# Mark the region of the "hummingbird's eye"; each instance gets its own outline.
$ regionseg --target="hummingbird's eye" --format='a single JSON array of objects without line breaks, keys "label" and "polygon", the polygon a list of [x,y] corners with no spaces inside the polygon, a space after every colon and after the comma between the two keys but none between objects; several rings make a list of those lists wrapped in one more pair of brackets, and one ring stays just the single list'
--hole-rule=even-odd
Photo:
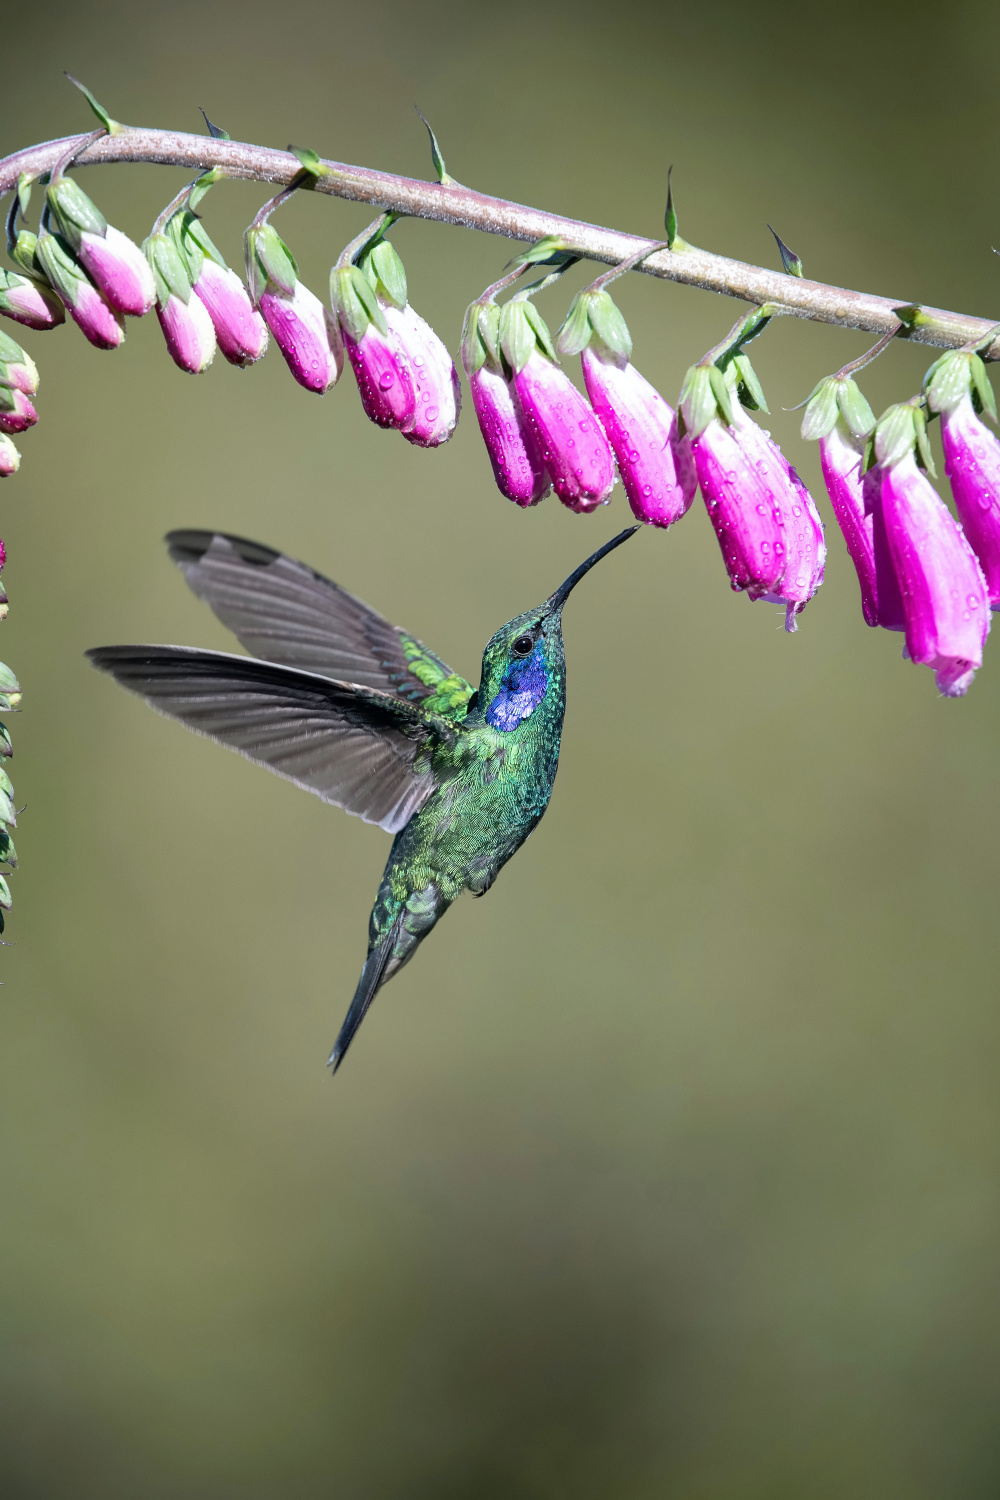
[{"label": "hummingbird's eye", "polygon": [[533,648],[534,643],[532,638],[527,635],[523,635],[514,641],[511,648],[514,654],[520,656],[527,656]]}]

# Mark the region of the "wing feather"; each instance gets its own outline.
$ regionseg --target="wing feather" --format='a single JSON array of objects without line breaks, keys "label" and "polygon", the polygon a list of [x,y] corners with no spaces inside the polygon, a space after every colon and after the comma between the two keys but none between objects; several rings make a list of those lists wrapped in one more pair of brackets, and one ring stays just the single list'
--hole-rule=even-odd
[{"label": "wing feather", "polygon": [[444,726],[387,693],[240,656],[172,646],[119,646],[93,649],[86,654],[96,667],[111,674],[122,686],[142,696],[151,707],[224,744],[319,797],[395,834],[434,790],[427,756],[416,766],[419,753]]},{"label": "wing feather", "polygon": [[[171,557],[181,568],[190,587],[238,637],[242,645],[256,657],[395,694],[416,703],[434,694],[438,682],[455,675],[436,655],[337,584],[303,564],[253,541],[212,531],[186,530],[171,532],[166,539]],[[420,676],[411,668],[420,665]]]}]

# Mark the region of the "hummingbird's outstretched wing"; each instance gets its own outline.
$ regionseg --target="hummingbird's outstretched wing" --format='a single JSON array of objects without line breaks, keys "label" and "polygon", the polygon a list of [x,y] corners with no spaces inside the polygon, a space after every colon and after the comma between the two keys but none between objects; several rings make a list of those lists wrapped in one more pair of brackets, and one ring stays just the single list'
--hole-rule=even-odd
[{"label": "hummingbird's outstretched wing", "polygon": [[457,732],[451,723],[387,693],[245,657],[184,647],[139,645],[95,648],[86,653],[91,662],[161,712],[222,743],[320,797],[392,833],[399,832],[435,789],[429,754],[436,740],[449,739]]},{"label": "hummingbird's outstretched wing", "polygon": [[418,705],[432,699],[431,711],[461,721],[473,688],[420,642],[330,580],[302,563],[255,542],[206,530],[180,530],[169,533],[166,539],[171,557],[179,565],[192,589],[255,657],[390,693]]}]

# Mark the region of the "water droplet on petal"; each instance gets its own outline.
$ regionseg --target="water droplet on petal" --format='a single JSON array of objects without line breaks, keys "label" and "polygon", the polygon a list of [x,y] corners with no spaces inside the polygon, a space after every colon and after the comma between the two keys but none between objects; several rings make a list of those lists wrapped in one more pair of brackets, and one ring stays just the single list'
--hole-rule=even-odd
[{"label": "water droplet on petal", "polygon": [[426,419],[432,423],[437,417],[439,413],[439,409],[434,406],[428,406],[425,413]]},{"label": "water droplet on petal", "polygon": [[379,379],[379,386],[381,390],[386,391],[394,384],[394,376],[389,372],[384,372]]}]

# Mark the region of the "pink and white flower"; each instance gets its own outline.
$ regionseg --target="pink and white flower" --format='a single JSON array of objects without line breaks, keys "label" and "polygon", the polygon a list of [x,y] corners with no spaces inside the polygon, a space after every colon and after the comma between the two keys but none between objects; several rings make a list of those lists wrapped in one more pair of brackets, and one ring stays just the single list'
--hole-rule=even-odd
[{"label": "pink and white flower", "polygon": [[205,307],[211,319],[220,350],[227,361],[241,368],[260,360],[268,345],[268,329],[262,314],[253,307],[244,284],[234,271],[205,255],[193,287],[194,293]]},{"label": "pink and white flower", "polygon": [[164,303],[157,302],[157,316],[170,354],[179,368],[189,373],[202,373],[212,362],[216,348],[215,330],[210,315],[202,302],[192,294],[185,300],[171,291]]},{"label": "pink and white flower", "polygon": [[0,386],[0,431],[9,434],[17,434],[25,431],[37,422],[38,415],[29,397],[21,391],[7,386]]},{"label": "pink and white flower", "polygon": [[414,391],[414,419],[400,429],[407,441],[421,447],[434,448],[449,440],[458,421],[461,398],[457,372],[451,357],[441,339],[408,302],[402,309],[387,300],[380,300],[390,335],[394,337],[408,368]]},{"label": "pink and white flower", "polygon": [[940,413],[946,470],[961,521],[986,578],[992,608],[1000,608],[1000,442],[977,414],[974,401],[996,421],[996,404],[983,360],[975,351],[960,350],[942,356],[929,371],[925,386],[930,409]]},{"label": "pink and white flower", "polygon": [[321,395],[337,382],[343,367],[343,345],[336,328],[320,300],[301,281],[297,281],[291,296],[279,290],[268,290],[261,295],[259,308],[293,376],[306,389]]},{"label": "pink and white flower", "polygon": [[52,289],[38,280],[7,271],[0,271],[0,313],[25,326],[38,330],[47,330],[62,324],[65,319],[65,312],[61,301]]},{"label": "pink and white flower", "polygon": [[94,284],[60,236],[44,230],[38,237],[36,255],[47,277],[77,325],[94,346],[103,349],[119,348],[125,337],[123,315],[111,307],[101,292]]},{"label": "pink and white flower", "polygon": [[512,384],[536,448],[540,451],[553,488],[564,505],[578,513],[589,513],[609,501],[615,481],[615,462],[601,422],[565,373],[548,355],[536,348],[529,355],[524,365],[513,373]]},{"label": "pink and white flower", "polygon": [[474,407],[498,487],[504,496],[523,508],[529,508],[549,493],[551,486],[545,467],[512,388],[501,370],[490,363],[485,363],[477,370],[467,370]]},{"label": "pink and white flower", "polygon": [[16,447],[9,437],[0,433],[0,477],[9,477],[18,471],[20,464],[20,455]]},{"label": "pink and white flower", "polygon": [[137,245],[114,226],[108,225],[104,234],[83,232],[75,253],[111,307],[121,313],[134,316],[143,316],[151,310],[155,297],[155,283],[148,263]]},{"label": "pink and white flower", "polygon": [[876,466],[866,478],[866,497],[873,514],[875,553],[880,625],[905,629],[907,656],[934,669],[939,690],[947,697],[964,696],[979,666],[990,625],[989,590],[974,551],[915,459],[918,450],[928,462],[921,398],[891,408],[875,428]]},{"label": "pink and white flower", "polygon": [[698,485],[690,448],[680,442],[676,412],[623,354],[617,354],[591,341],[580,353],[587,394],[610,442],[633,514],[644,523],[666,528],[688,512]]}]

